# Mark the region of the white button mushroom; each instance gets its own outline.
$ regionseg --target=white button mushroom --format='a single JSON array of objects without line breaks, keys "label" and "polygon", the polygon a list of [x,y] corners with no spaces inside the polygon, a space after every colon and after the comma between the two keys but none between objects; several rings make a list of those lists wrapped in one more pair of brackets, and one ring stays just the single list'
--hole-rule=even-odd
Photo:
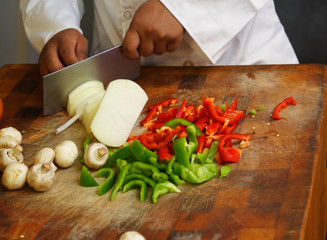
[{"label": "white button mushroom", "polygon": [[50,164],[52,168],[53,168],[56,172],[57,168],[53,162],[53,161],[55,157],[55,152],[52,148],[46,147],[38,151],[34,158],[33,159],[34,164],[41,164],[46,163]]},{"label": "white button mushroom", "polygon": [[127,231],[129,232],[125,232],[124,235],[123,233],[119,239],[120,240],[145,240],[145,238],[139,233],[135,231]]},{"label": "white button mushroom", "polygon": [[8,127],[0,129],[0,148],[12,148],[19,144],[21,144],[22,140],[22,134],[16,128],[12,127]]},{"label": "white button mushroom", "polygon": [[56,165],[62,168],[67,168],[73,165],[74,162],[78,155],[78,150],[76,145],[73,141],[67,140],[65,140],[57,145],[55,148],[55,160],[54,160]]},{"label": "white button mushroom", "polygon": [[24,163],[20,163],[16,162],[17,163],[12,163],[7,166],[3,173],[2,179],[2,183],[5,188],[9,190],[16,190],[20,189],[25,185],[27,177],[28,168]]},{"label": "white button mushroom", "polygon": [[8,148],[0,149],[0,171],[3,172],[8,165],[12,163],[19,162],[23,162],[23,158],[24,160],[22,153],[23,149],[21,145],[17,145],[13,148]]},{"label": "white button mushroom", "polygon": [[99,169],[104,166],[108,158],[108,153],[109,155],[108,148],[104,144],[97,142],[95,142],[88,145],[84,154],[84,161],[86,166],[93,169]]},{"label": "white button mushroom", "polygon": [[55,179],[55,173],[54,169],[50,166],[51,165],[47,163],[39,164],[41,163],[33,165],[28,171],[27,174],[27,182],[30,187],[37,191],[46,191],[51,188],[51,187],[54,183]]}]

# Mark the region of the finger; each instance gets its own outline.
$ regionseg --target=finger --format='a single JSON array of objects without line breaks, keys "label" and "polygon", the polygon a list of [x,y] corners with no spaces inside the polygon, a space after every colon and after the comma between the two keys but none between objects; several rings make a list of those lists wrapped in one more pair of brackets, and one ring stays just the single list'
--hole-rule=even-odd
[{"label": "finger", "polygon": [[87,58],[88,54],[88,41],[84,37],[80,39],[77,44],[75,51],[78,61],[80,61],[86,58]]},{"label": "finger", "polygon": [[139,56],[138,48],[140,43],[140,38],[138,33],[134,28],[130,28],[127,32],[125,36],[122,44],[122,48],[124,53],[127,57],[131,59],[135,59],[139,58],[140,54]]},{"label": "finger", "polygon": [[180,43],[180,41],[172,41],[174,42],[169,42],[166,47],[166,51],[168,52],[172,52],[177,49]]},{"label": "finger", "polygon": [[75,52],[76,44],[78,44],[74,41],[66,41],[63,43],[59,43],[58,47],[58,51],[59,57],[62,61],[65,66],[71,65],[79,61],[78,60],[78,59]]},{"label": "finger", "polygon": [[55,71],[62,69],[64,67],[60,60],[55,46],[50,46],[52,47],[48,47],[43,50],[40,55],[39,62],[40,72],[41,76],[43,76]]},{"label": "finger", "polygon": [[166,51],[167,42],[162,40],[160,41],[155,42],[154,47],[154,54],[159,55],[161,55],[165,53]]},{"label": "finger", "polygon": [[154,52],[154,44],[152,39],[145,36],[141,37],[140,37],[139,54],[142,56],[147,57],[153,54]]}]

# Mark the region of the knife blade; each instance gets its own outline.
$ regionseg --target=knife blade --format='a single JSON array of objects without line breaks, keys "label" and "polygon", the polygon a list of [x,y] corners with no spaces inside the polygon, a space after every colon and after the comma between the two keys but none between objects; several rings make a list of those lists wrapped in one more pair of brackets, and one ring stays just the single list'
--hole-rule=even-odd
[{"label": "knife blade", "polygon": [[63,110],[66,108],[68,96],[70,92],[83,83],[92,80],[99,80],[103,82],[105,89],[111,80],[122,79],[124,78],[132,80],[139,76],[140,70],[140,59],[130,60],[122,53],[121,44],[105,51],[90,57],[86,59],[57,71],[49,74],[43,77],[43,115],[50,115]]}]

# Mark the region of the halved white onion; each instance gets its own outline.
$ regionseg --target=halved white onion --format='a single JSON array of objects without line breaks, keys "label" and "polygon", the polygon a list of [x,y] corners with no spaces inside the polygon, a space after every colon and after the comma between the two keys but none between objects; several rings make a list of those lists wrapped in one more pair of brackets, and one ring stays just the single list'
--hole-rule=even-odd
[{"label": "halved white onion", "polygon": [[91,124],[91,130],[96,139],[110,147],[118,147],[125,143],[138,118],[148,99],[148,98],[144,90],[136,83],[130,80],[124,79],[120,79],[110,82],[110,83],[95,115]]}]

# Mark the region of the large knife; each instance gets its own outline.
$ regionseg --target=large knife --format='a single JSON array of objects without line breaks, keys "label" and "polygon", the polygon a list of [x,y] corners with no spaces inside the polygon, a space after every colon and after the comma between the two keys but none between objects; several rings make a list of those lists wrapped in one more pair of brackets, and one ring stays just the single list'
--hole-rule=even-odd
[{"label": "large knife", "polygon": [[82,83],[92,80],[99,80],[103,82],[105,87],[106,88],[110,81],[124,78],[132,80],[138,76],[140,71],[140,59],[131,60],[124,56],[121,49],[121,45],[117,46],[112,48],[74,64],[66,67],[58,71],[49,74],[43,77],[43,111],[44,115],[50,115],[56,113],[65,109],[66,107],[69,93]]}]

